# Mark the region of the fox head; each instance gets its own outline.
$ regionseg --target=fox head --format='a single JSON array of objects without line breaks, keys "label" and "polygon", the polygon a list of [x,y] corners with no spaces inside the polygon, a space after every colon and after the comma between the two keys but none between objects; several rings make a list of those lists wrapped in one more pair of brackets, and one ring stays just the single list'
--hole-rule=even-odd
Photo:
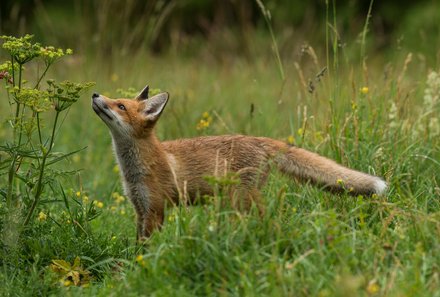
[{"label": "fox head", "polygon": [[95,112],[104,122],[109,128],[114,137],[121,138],[128,137],[143,138],[150,134],[155,124],[159,118],[169,99],[169,94],[165,92],[148,98],[149,87],[147,85],[135,99],[111,99],[97,93],[93,93],[92,98],[92,107]]}]

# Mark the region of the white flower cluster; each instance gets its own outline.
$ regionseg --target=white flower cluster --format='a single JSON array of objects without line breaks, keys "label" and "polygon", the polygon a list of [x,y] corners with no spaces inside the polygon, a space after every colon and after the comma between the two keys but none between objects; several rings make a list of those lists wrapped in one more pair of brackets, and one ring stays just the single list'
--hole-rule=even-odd
[{"label": "white flower cluster", "polygon": [[427,81],[427,85],[424,92],[424,107],[429,113],[429,111],[433,111],[436,105],[440,100],[440,74],[434,71],[431,71],[428,76]]},{"label": "white flower cluster", "polygon": [[398,121],[398,110],[397,106],[394,101],[391,104],[391,106],[388,115],[389,122],[389,126],[391,129],[395,129],[400,126],[400,123]]},{"label": "white flower cluster", "polygon": [[[440,135],[440,123],[438,117],[438,108],[440,100],[440,74],[434,71],[431,71],[428,76],[424,93],[423,107],[422,112],[422,118],[426,118],[426,120],[422,119],[419,126],[425,126],[425,131],[428,130],[431,137],[434,137]],[[424,127],[418,127],[423,128]]]},{"label": "white flower cluster", "polygon": [[440,102],[440,73],[434,72],[436,71],[431,71],[428,75],[424,92],[423,100],[423,104],[419,110],[420,114],[412,130],[412,134],[413,138],[426,137],[430,138],[440,136],[440,122],[438,118]]}]

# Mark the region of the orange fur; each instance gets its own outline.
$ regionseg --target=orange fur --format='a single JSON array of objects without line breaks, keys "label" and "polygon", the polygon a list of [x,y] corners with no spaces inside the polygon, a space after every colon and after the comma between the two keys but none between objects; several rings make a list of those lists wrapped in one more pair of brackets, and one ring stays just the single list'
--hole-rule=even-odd
[{"label": "orange fur", "polygon": [[206,176],[221,177],[233,172],[239,179],[239,183],[232,188],[236,195],[244,199],[244,205],[248,206],[252,200],[258,203],[259,189],[265,183],[271,163],[285,174],[300,180],[310,181],[331,190],[341,190],[346,189],[355,194],[383,193],[387,185],[380,178],[346,168],[328,159],[303,149],[289,146],[283,142],[268,138],[236,135],[202,137],[161,142],[155,136],[154,127],[168,100],[168,93],[163,93],[148,99],[148,87],[146,87],[136,100],[122,99],[112,100],[97,94],[93,95],[93,108],[110,129],[117,160],[121,168],[121,174],[125,190],[134,205],[137,215],[138,238],[145,237],[162,224],[164,216],[164,208],[167,201],[176,204],[182,201],[193,202],[197,197],[214,194],[213,186],[206,180]]}]

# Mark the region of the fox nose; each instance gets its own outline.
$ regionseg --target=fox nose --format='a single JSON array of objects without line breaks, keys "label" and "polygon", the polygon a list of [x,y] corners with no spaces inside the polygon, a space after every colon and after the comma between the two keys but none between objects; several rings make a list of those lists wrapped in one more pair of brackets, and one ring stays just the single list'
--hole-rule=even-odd
[{"label": "fox nose", "polygon": [[98,93],[95,92],[92,94],[92,98],[96,98],[100,96]]}]

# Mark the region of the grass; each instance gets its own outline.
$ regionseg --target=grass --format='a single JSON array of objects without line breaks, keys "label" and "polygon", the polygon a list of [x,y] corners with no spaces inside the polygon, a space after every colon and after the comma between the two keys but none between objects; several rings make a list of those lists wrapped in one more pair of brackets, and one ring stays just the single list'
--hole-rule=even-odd
[{"label": "grass", "polygon": [[[421,56],[408,59],[405,53],[397,53],[389,60],[372,56],[363,65],[339,48],[338,68],[317,77],[325,65],[325,55],[309,47],[300,58],[283,58],[285,81],[279,79],[279,69],[270,52],[250,61],[230,56],[221,63],[209,59],[209,54],[202,51],[196,57],[183,57],[173,54],[158,56],[139,54],[126,61],[114,56],[107,59],[92,55],[74,56],[67,65],[56,65],[55,78],[97,82],[96,91],[116,98],[116,88],[134,87],[140,90],[145,84],[170,92],[171,99],[158,125],[157,133],[162,140],[200,135],[242,133],[292,141],[297,145],[317,152],[350,167],[385,177],[390,185],[389,193],[380,197],[352,197],[345,194],[331,194],[309,185],[300,185],[273,172],[263,192],[266,214],[261,218],[254,209],[248,214],[220,207],[216,201],[197,206],[169,208],[163,230],[155,233],[143,246],[135,244],[134,212],[128,201],[121,198],[122,191],[112,152],[109,131],[92,111],[88,95],[72,108],[56,141],[57,150],[68,151],[88,147],[63,164],[64,168],[82,169],[74,178],[62,180],[70,209],[66,208],[60,196],[57,203],[42,203],[37,212],[42,212],[48,217],[37,219],[18,242],[3,243],[0,278],[0,294],[8,296],[45,295],[135,296],[139,295],[178,296],[236,295],[255,296],[440,296],[440,189],[438,175],[440,164],[439,110],[440,78],[428,76],[433,66],[424,64]],[[85,287],[71,286],[50,268],[51,260],[61,259],[72,263],[78,255],[81,259],[81,267],[93,274],[93,280]],[[206,129],[195,129],[205,111],[213,118]],[[8,107],[2,91],[0,106],[1,117],[8,116]],[[5,124],[0,133],[1,140],[8,137]],[[96,212],[90,212],[92,203]]]}]

